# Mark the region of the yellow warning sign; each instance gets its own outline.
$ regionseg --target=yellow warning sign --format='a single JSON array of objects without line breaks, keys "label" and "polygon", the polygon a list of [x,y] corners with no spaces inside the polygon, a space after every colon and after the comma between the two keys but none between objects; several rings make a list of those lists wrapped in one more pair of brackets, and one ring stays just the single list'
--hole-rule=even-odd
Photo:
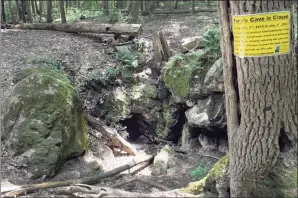
[{"label": "yellow warning sign", "polygon": [[233,23],[234,47],[234,55],[241,57],[252,57],[271,56],[275,55],[286,54],[290,52],[290,12],[286,11],[280,12],[274,12],[261,14],[241,15],[235,15],[232,17]]}]

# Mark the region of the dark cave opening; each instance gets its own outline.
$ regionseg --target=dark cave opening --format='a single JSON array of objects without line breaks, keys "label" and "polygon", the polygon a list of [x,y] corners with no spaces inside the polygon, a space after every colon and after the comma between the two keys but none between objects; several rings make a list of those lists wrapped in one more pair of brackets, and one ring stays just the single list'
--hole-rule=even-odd
[{"label": "dark cave opening", "polygon": [[183,127],[187,120],[185,113],[186,109],[186,106],[184,104],[180,104],[178,109],[174,114],[174,115],[178,120],[175,125],[173,125],[170,129],[167,139],[168,141],[172,141],[176,145],[182,136],[182,133]]},{"label": "dark cave opening", "polygon": [[146,136],[149,139],[153,139],[154,134],[155,136],[155,131],[153,128],[151,123],[147,122],[145,118],[141,115],[143,114],[133,113],[130,118],[126,118],[126,119],[120,121],[119,123],[125,126],[126,126],[128,134],[128,138],[126,138],[130,141],[134,141],[136,140],[142,135]]}]

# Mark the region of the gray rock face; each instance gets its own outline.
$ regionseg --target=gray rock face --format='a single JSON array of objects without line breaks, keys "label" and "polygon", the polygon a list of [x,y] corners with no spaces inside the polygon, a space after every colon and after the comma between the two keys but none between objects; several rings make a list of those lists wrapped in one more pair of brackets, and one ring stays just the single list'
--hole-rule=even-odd
[{"label": "gray rock face", "polygon": [[224,94],[215,94],[210,96],[207,98],[197,100],[197,104],[187,111],[186,110],[186,115],[189,125],[195,127],[204,128],[212,131],[225,128],[226,126],[225,104],[224,98]]},{"label": "gray rock face", "polygon": [[154,170],[155,174],[165,174],[167,173],[167,169],[173,166],[173,160],[171,158],[173,157],[174,151],[167,145],[166,144],[156,156],[154,159]]},{"label": "gray rock face", "polygon": [[182,41],[181,48],[181,52],[184,53],[198,46],[198,47],[202,47],[202,45],[203,37],[201,36],[196,36],[192,37],[184,38]]},{"label": "gray rock face", "polygon": [[45,69],[26,69],[18,73],[14,80],[16,84],[9,97],[3,106],[1,120],[3,124],[1,137],[2,143],[9,156],[17,160],[19,164],[33,177],[40,177],[45,176],[50,177],[55,175],[55,174],[67,159],[79,156],[86,149],[88,129],[83,110],[78,94],[67,77],[62,74],[62,73]]},{"label": "gray rock face", "polygon": [[209,70],[206,75],[205,78],[203,85],[208,93],[219,92],[224,92],[224,87],[223,68],[223,62],[222,58],[221,58],[217,60]]}]

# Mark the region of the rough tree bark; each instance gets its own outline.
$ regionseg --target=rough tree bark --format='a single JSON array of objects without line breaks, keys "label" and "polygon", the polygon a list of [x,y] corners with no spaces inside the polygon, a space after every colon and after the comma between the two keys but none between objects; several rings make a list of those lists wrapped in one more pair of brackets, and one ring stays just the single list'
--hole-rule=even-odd
[{"label": "rough tree bark", "polygon": [[[225,0],[219,2],[219,6],[221,30],[221,42],[222,54],[224,61],[224,72],[227,116],[229,143],[230,171],[230,189],[231,197],[252,197],[254,195],[253,189],[258,189],[260,178],[274,167],[281,152],[297,149],[297,116],[296,112],[297,96],[296,90],[297,80],[297,68],[293,65],[292,54],[251,58],[238,58],[233,55],[231,16],[252,13],[259,13],[279,11],[282,10],[291,11],[291,2],[287,0],[269,1],[241,1]],[[279,142],[280,138],[286,139],[287,149]],[[240,117],[238,113],[237,103],[239,103]],[[291,43],[291,49],[293,49],[293,37]]]},{"label": "rough tree bark", "polygon": [[47,23],[51,23],[53,21],[52,16],[52,0],[48,0],[47,3],[47,17],[46,21]]},{"label": "rough tree bark", "polygon": [[62,23],[66,23],[66,18],[64,6],[64,1],[63,0],[59,0],[59,6],[60,10],[61,20]]}]

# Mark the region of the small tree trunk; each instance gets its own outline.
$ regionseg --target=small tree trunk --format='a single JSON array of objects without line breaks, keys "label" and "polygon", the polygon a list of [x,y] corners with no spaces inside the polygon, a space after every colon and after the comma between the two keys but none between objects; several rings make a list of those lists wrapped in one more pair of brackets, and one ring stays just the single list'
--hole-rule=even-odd
[{"label": "small tree trunk", "polygon": [[131,15],[132,15],[132,18],[131,23],[137,23],[139,15],[139,10],[141,1],[139,0],[135,0],[133,3],[133,7]]},{"label": "small tree trunk", "polygon": [[10,12],[11,17],[13,24],[16,24],[16,20],[15,15],[13,11],[11,1],[8,1],[8,4]]},{"label": "small tree trunk", "polygon": [[59,0],[59,4],[60,12],[62,23],[66,23],[66,18],[64,6],[64,1],[63,0]]},{"label": "small tree trunk", "polygon": [[41,0],[39,0],[39,9],[40,23],[42,19],[43,7],[43,1]]},{"label": "small tree trunk", "polygon": [[194,13],[195,9],[195,0],[192,0],[192,10]]},{"label": "small tree trunk", "polygon": [[28,15],[28,22],[32,22],[33,21],[32,17],[31,6],[30,5],[31,1],[26,1],[26,8]]},{"label": "small tree trunk", "polygon": [[48,0],[47,3],[47,17],[46,22],[49,23],[53,22],[52,15],[52,0]]},{"label": "small tree trunk", "polygon": [[34,2],[34,0],[31,0],[31,8],[32,14],[33,16],[36,12]]},{"label": "small tree trunk", "polygon": [[175,2],[175,4],[174,9],[178,9],[178,5],[179,1],[177,0]]},{"label": "small tree trunk", "polygon": [[4,0],[1,0],[1,7],[2,17],[2,21],[5,22],[6,22],[5,11],[4,4]]},{"label": "small tree trunk", "polygon": [[37,3],[37,0],[33,0],[35,8],[36,14],[39,15],[40,14]]},{"label": "small tree trunk", "polygon": [[103,0],[103,5],[104,15],[107,16],[109,15],[109,1],[107,0]]}]

